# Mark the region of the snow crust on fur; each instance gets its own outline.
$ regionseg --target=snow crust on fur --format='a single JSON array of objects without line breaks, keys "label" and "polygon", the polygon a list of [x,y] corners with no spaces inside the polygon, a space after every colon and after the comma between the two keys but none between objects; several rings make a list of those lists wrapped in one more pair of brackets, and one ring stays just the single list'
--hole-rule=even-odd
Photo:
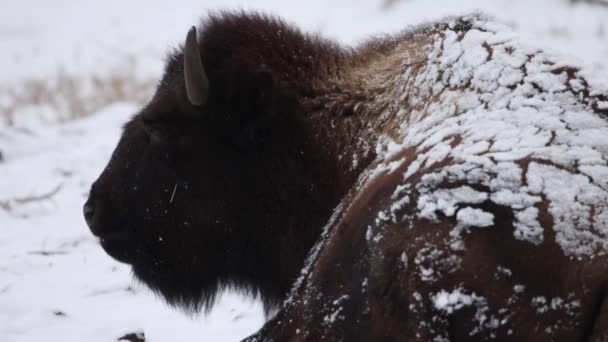
[{"label": "snow crust on fur", "polygon": [[[454,222],[444,246],[428,244],[411,255],[401,253],[402,271],[416,273],[422,282],[433,283],[461,268],[465,236],[478,229],[492,230],[497,222],[496,213],[484,210],[483,204],[490,203],[513,213],[512,233],[514,238],[538,247],[550,236],[568,258],[591,259],[608,251],[608,122],[605,102],[607,90],[591,88],[576,68],[560,62],[544,52],[522,46],[510,29],[478,14],[421,26],[413,31],[412,35],[431,37],[423,52],[424,62],[415,59],[417,54],[404,50],[399,70],[384,83],[389,88],[375,99],[390,108],[379,114],[380,121],[398,120],[394,131],[386,130],[375,146],[376,160],[361,176],[356,186],[337,208],[312,252],[286,303],[286,308],[298,301],[305,302],[317,293],[307,283],[307,278],[327,242],[353,199],[376,179],[402,170],[401,180],[392,193],[389,206],[377,212],[374,221],[366,228],[365,237],[370,251],[381,253],[380,243],[388,229],[409,229],[400,222],[419,220],[433,222],[446,218]],[[487,299],[463,287],[440,289],[426,299],[415,291],[408,310],[414,312],[430,302],[439,320],[469,306],[474,309],[474,324],[470,336],[485,332],[491,337],[512,319],[510,307],[490,307]],[[578,298],[570,297],[540,297],[529,303],[541,313],[559,310],[574,318],[579,317],[581,304]],[[335,297],[328,302],[324,324],[331,325],[342,318],[344,297]],[[527,289],[524,284],[515,284],[508,303],[518,301]],[[510,277],[512,270],[497,266],[496,277]],[[430,322],[420,322],[421,329],[432,329]],[[368,277],[362,281],[361,291],[367,291]],[[562,328],[548,327],[548,335]],[[541,222],[541,215],[551,218]]]},{"label": "snow crust on fur", "polygon": [[[580,77],[576,68],[560,63],[544,52],[530,49],[517,43],[511,30],[482,16],[472,16],[467,18],[451,19],[446,30],[433,32],[432,44],[427,48],[428,60],[420,70],[406,69],[399,77],[405,91],[398,104],[403,117],[396,138],[386,138],[378,144],[392,148],[376,149],[385,152],[380,159],[397,154],[397,150],[415,149],[415,159],[404,161],[409,165],[402,179],[417,195],[417,217],[436,221],[438,214],[456,219],[469,227],[488,227],[492,225],[492,214],[468,207],[488,200],[498,205],[510,208],[514,213],[513,233],[515,238],[537,244],[543,243],[545,229],[554,229],[556,241],[567,256],[578,258],[604,254],[608,248],[608,122],[604,114],[605,98],[588,96],[594,94],[607,94],[604,89],[591,89],[584,78]],[[539,204],[546,202],[553,222],[550,228],[539,223]],[[397,166],[387,162],[379,165],[372,175],[387,169],[394,170]],[[446,185],[460,182],[472,185],[454,189]],[[457,29],[464,21],[472,26],[467,30]],[[448,160],[447,166],[439,165]]]}]

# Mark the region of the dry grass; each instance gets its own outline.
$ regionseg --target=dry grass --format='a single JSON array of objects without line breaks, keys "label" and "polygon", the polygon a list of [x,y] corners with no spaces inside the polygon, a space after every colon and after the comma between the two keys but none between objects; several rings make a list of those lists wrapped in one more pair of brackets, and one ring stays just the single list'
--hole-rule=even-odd
[{"label": "dry grass", "polygon": [[602,6],[608,6],[608,0],[570,0],[571,3],[585,3]]},{"label": "dry grass", "polygon": [[384,0],[382,4],[382,9],[385,10],[389,10],[393,8],[397,3],[401,1],[402,0]]},{"label": "dry grass", "polygon": [[60,191],[64,184],[60,183],[51,190],[43,194],[26,196],[28,197],[15,198],[8,200],[0,200],[0,208],[5,209],[3,210],[10,211],[16,205],[20,205],[37,202],[41,202],[45,201],[50,200]]},{"label": "dry grass", "polygon": [[152,94],[156,84],[155,78],[139,79],[135,76],[136,60],[133,56],[128,56],[116,67],[103,76],[89,75],[73,75],[61,70],[52,77],[43,79],[31,79],[25,80],[9,87],[0,87],[0,126],[13,126],[20,121],[19,117],[24,111],[45,113],[46,117],[40,117],[40,121],[48,121],[61,122],[88,116],[108,105],[113,103],[126,101],[138,103],[144,103]]}]

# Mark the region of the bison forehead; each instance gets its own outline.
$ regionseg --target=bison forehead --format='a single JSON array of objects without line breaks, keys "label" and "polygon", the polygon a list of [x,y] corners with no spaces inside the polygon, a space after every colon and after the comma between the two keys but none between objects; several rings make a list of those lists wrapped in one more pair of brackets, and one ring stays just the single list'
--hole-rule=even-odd
[{"label": "bison forehead", "polygon": [[[388,99],[400,124],[397,131],[380,140],[376,151],[379,157],[375,168],[367,173],[372,178],[403,169],[402,186],[408,186],[408,191],[395,199],[393,205],[404,206],[403,196],[415,197],[416,217],[435,221],[438,215],[453,217],[457,223],[452,235],[457,236],[463,228],[492,226],[493,214],[473,207],[485,200],[510,209],[513,215],[513,233],[515,238],[535,244],[543,243],[544,229],[554,229],[555,240],[565,255],[576,258],[606,253],[608,249],[608,128],[605,90],[592,89],[576,68],[559,64],[544,52],[530,49],[514,41],[512,32],[507,28],[478,17],[465,19],[471,27],[463,30],[455,23],[448,24],[445,29],[433,33],[433,41],[427,46],[429,58],[422,67],[412,68],[408,63],[400,70],[401,94]],[[549,226],[539,221],[544,215],[551,218]],[[463,248],[459,241],[454,240],[452,248]]]}]

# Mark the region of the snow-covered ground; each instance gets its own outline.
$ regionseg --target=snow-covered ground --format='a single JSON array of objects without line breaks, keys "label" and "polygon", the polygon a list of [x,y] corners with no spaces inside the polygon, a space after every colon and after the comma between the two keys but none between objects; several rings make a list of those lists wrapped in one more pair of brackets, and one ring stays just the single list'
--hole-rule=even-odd
[{"label": "snow-covered ground", "polygon": [[[264,321],[259,303],[228,293],[208,316],[189,317],[167,306],[142,286],[132,281],[129,268],[114,261],[102,251],[88,231],[81,216],[81,208],[90,184],[97,176],[108,159],[120,132],[120,126],[138,108],[132,103],[115,103],[87,118],[60,124],[55,122],[47,107],[33,105],[16,112],[29,118],[17,121],[17,127],[0,127],[0,150],[4,160],[0,162],[0,341],[113,341],[127,333],[144,331],[147,341],[235,341],[255,331]],[[18,87],[28,79],[54,80],[59,71],[73,75],[102,75],[121,66],[127,56],[135,60],[133,77],[155,79],[161,74],[163,53],[183,40],[186,29],[209,9],[229,8],[258,9],[280,15],[309,31],[318,32],[346,43],[353,44],[370,35],[396,31],[426,20],[478,10],[491,14],[515,29],[527,44],[554,51],[584,66],[588,75],[597,81],[608,81],[608,7],[570,6],[566,0],[402,0],[386,11],[379,0],[313,0],[294,2],[273,0],[241,1],[233,0],[183,1],[139,0],[135,1],[31,0],[10,1],[0,0],[0,108],[11,105],[11,98],[1,91]]]},{"label": "snow-covered ground", "polygon": [[[82,219],[82,205],[91,182],[95,179],[107,160],[120,131],[121,123],[137,108],[128,104],[116,104],[87,119],[29,132],[11,130],[0,132],[0,144],[5,152],[6,164],[0,165],[1,191],[4,209],[0,209],[0,341],[114,341],[128,332],[143,331],[150,341],[185,341],[198,336],[205,336],[215,341],[234,341],[245,336],[261,324],[264,319],[258,304],[234,295],[225,297],[211,316],[191,319],[177,311],[169,308],[146,289],[132,281],[128,267],[114,261],[104,253],[89,233]],[[49,195],[47,199],[34,198],[42,195]]]}]

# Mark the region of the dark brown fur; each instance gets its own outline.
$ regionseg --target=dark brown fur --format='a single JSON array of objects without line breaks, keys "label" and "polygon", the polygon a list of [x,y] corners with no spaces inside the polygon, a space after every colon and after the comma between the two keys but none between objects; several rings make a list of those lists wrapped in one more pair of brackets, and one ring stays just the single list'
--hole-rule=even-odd
[{"label": "dark brown fur", "polygon": [[343,137],[328,128],[332,119],[306,107],[306,100],[323,90],[314,86],[321,77],[338,78],[339,66],[350,53],[325,40],[304,34],[278,20],[256,14],[224,13],[210,16],[203,24],[200,45],[210,84],[210,99],[204,107],[196,108],[188,103],[184,89],[182,53],[178,50],[168,58],[165,74],[154,97],[125,127],[123,135],[107,167],[92,187],[88,205],[96,209],[89,222],[95,234],[102,237],[102,246],[115,258],[131,264],[137,277],[164,296],[171,303],[192,310],[211,307],[217,291],[227,287],[261,296],[268,310],[280,303],[298,273],[304,259],[332,210],[354,182],[358,169],[343,167],[335,141],[351,139],[349,131]]},{"label": "dark brown fur", "polygon": [[[444,218],[437,222],[415,219],[406,219],[398,223],[390,223],[383,227],[385,234],[377,246],[368,242],[365,227],[377,225],[377,212],[389,209],[392,203],[390,199],[408,165],[405,164],[389,176],[373,180],[347,196],[346,205],[341,211],[310,270],[281,311],[256,334],[245,340],[249,342],[291,341],[434,341],[555,341],[604,341],[608,337],[605,296],[607,264],[605,258],[598,258],[594,261],[573,259],[565,256],[548,231],[542,248],[513,238],[513,213],[488,201],[478,207],[495,214],[497,224],[490,229],[477,231],[465,238],[466,250],[455,254],[462,257],[462,267],[454,273],[430,263],[439,278],[433,284],[423,281],[418,263],[413,257],[427,247],[441,248],[456,223],[452,218]],[[499,317],[509,323],[495,329],[479,328],[478,310],[474,304],[447,316],[438,311],[429,300],[437,291],[463,286],[486,299],[490,310],[482,311],[487,321]],[[578,298],[581,306],[574,307],[573,314],[550,310],[542,315],[533,304],[536,297],[553,298]],[[525,292],[518,296],[509,298],[517,284],[526,284]],[[397,214],[414,217],[415,207],[409,205]],[[551,227],[550,215],[544,207],[543,224]],[[401,156],[412,160],[414,150],[406,150]],[[410,256],[405,262],[402,258],[403,252]],[[545,331],[549,327],[555,330],[549,334]],[[451,255],[448,248],[442,256]],[[449,184],[450,188],[463,184]],[[502,273],[496,269],[509,270]]]},{"label": "dark brown fur", "polygon": [[[373,147],[380,134],[392,134],[400,122],[393,117],[381,119],[378,113],[396,111],[376,97],[397,87],[389,72],[404,65],[395,48],[411,54],[408,68],[417,69],[426,57],[417,50],[429,41],[428,33],[411,33],[371,41],[355,49],[344,48],[315,36],[307,35],[277,19],[250,13],[219,13],[204,20],[200,32],[201,58],[210,83],[209,101],[201,108],[189,104],[185,92],[181,48],[169,57],[164,76],[153,99],[127,125],[110,162],[90,191],[88,222],[109,255],[132,265],[135,276],[165,297],[172,304],[191,310],[211,309],[217,292],[227,287],[260,296],[268,310],[279,307],[294,284],[314,243],[321,237],[318,254],[312,253],[305,274],[291,291],[290,299],[251,341],[430,341],[440,336],[457,341],[493,339],[543,341],[545,327],[557,326],[560,341],[581,341],[606,335],[608,304],[604,303],[606,260],[582,261],[565,257],[555,242],[538,247],[512,238],[513,212],[489,202],[478,205],[496,216],[496,227],[464,237],[468,249],[461,254],[463,266],[456,273],[444,274],[432,287],[421,281],[412,257],[429,245],[440,245],[454,225],[454,218],[442,217],[435,223],[412,217],[383,228],[386,234],[377,245],[367,243],[366,228],[375,224],[377,213],[391,207],[390,197],[408,164],[403,164],[395,173],[370,180],[358,179],[375,158]],[[512,328],[500,328],[470,336],[477,318],[474,306],[443,317],[428,303],[420,304],[417,296],[428,298],[439,290],[465,284],[492,304],[504,302],[515,284],[526,284],[528,292],[510,302],[508,318]],[[562,312],[539,317],[529,303],[534,296],[565,297],[570,293],[581,301],[576,321]],[[322,230],[339,202],[344,205],[335,211],[336,219],[322,236]],[[541,206],[542,226],[551,227],[549,211]],[[415,160],[415,149],[407,149],[397,156]],[[467,22],[459,22],[453,29],[461,33],[468,29]],[[495,273],[497,265],[512,271],[510,276]],[[405,206],[400,215],[412,214],[416,206]],[[446,159],[435,167],[449,165],[452,161]],[[411,258],[402,261],[404,251]]]}]

